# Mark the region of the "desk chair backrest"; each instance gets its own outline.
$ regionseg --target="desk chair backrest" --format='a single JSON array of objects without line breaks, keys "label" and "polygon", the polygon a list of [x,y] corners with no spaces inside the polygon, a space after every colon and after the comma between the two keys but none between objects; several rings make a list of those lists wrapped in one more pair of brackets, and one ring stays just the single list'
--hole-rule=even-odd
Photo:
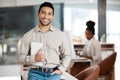
[{"label": "desk chair backrest", "polygon": [[82,80],[98,80],[100,68],[99,65],[94,65],[92,66],[91,66],[85,69],[75,76],[77,79]]},{"label": "desk chair backrest", "polygon": [[103,76],[108,74],[111,70],[113,70],[116,58],[117,53],[115,52],[114,52],[109,56],[107,57],[99,63],[100,69],[100,71],[99,76]]}]

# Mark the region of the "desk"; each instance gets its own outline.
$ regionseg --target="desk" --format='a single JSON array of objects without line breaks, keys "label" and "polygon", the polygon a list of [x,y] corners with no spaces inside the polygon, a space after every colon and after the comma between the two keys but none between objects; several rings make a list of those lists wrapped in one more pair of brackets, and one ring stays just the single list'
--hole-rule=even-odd
[{"label": "desk", "polygon": [[[102,57],[103,60],[105,58],[113,52],[114,52],[114,44],[112,43],[101,43]],[[74,50],[77,56],[78,55],[80,54],[80,53],[83,49],[85,45],[86,44],[80,43],[75,43],[74,46]]]},{"label": "desk", "polygon": [[75,57],[77,58],[72,58],[71,61],[71,63],[80,62],[89,62],[90,64],[91,60],[89,59],[87,59],[83,57],[77,57],[79,58]]},{"label": "desk", "polygon": [[114,51],[114,44],[112,43],[101,43],[101,47],[102,51]]}]

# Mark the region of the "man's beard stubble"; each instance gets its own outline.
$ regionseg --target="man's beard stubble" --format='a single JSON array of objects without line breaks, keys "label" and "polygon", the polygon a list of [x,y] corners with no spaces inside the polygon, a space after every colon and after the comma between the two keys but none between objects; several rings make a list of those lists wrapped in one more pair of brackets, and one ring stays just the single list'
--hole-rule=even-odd
[{"label": "man's beard stubble", "polygon": [[40,19],[39,21],[42,26],[48,26],[52,23],[50,21],[48,24],[44,24]]}]

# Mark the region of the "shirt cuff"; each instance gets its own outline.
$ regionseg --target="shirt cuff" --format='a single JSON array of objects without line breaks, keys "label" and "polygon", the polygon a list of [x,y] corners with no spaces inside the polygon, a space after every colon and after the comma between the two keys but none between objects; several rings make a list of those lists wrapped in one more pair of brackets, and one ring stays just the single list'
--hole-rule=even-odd
[{"label": "shirt cuff", "polygon": [[62,67],[64,66],[59,66],[58,69],[62,71],[62,73],[66,71],[66,68]]},{"label": "shirt cuff", "polygon": [[33,54],[31,57],[30,55],[29,61],[30,59],[30,63],[34,63],[35,61],[35,56]]}]

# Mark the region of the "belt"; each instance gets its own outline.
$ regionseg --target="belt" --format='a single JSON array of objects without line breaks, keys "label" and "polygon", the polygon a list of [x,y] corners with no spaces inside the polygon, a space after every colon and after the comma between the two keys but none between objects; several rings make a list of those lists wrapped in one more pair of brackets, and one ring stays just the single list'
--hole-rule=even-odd
[{"label": "belt", "polygon": [[48,68],[38,67],[36,68],[32,68],[30,69],[35,70],[43,72],[52,72],[59,69],[57,68],[59,67],[52,68]]}]

